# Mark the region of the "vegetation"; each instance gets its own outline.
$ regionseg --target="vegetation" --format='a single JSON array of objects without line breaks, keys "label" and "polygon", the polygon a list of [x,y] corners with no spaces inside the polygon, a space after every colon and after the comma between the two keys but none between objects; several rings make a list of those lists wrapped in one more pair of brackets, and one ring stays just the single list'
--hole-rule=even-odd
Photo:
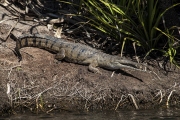
[{"label": "vegetation", "polygon": [[163,15],[170,9],[180,4],[180,3],[174,5],[164,11],[160,10],[158,4],[158,0],[102,0],[97,0],[99,1],[91,0],[79,0],[79,7],[82,11],[82,6],[93,16],[84,16],[90,20],[89,24],[104,33],[121,42],[122,47],[121,54],[127,42],[131,41],[141,48],[142,52],[146,54],[146,56],[152,54],[156,52],[160,52],[166,57],[174,64],[178,65],[175,59],[178,55],[177,51],[179,48],[179,40],[175,37],[173,33],[177,26],[173,26],[170,28],[166,28],[166,22],[163,22]]}]

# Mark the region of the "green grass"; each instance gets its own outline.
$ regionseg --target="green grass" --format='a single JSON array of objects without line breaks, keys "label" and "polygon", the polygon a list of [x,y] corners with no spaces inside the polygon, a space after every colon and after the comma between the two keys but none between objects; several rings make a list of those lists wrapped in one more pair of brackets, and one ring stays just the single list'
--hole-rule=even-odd
[{"label": "green grass", "polygon": [[[179,48],[179,40],[173,36],[173,31],[178,27],[174,26],[170,28],[166,28],[165,22],[164,27],[160,27],[160,23],[162,23],[163,17],[166,12],[176,6],[180,4],[180,3],[172,5],[172,6],[164,11],[160,11],[158,4],[158,0],[97,0],[99,1],[93,0],[80,0],[75,2],[79,4],[79,11],[86,10],[92,16],[82,16],[89,20],[89,24],[95,28],[116,40],[121,43],[121,53],[122,53],[127,42],[134,43],[141,48],[141,49],[147,56],[154,52],[161,52],[164,56],[169,58],[170,62],[171,62],[177,65],[175,58],[178,56],[178,52],[176,52]],[[161,46],[158,44],[161,43]]]}]

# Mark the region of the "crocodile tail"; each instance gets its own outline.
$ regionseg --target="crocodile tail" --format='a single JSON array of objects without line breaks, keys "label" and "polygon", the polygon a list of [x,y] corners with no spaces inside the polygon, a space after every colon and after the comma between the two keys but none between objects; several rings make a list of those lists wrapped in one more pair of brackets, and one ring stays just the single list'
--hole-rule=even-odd
[{"label": "crocodile tail", "polygon": [[19,61],[23,60],[22,59],[22,54],[21,56],[19,49],[20,51],[21,45],[21,43],[19,39],[16,39],[16,46],[14,50],[15,55],[19,58]]}]

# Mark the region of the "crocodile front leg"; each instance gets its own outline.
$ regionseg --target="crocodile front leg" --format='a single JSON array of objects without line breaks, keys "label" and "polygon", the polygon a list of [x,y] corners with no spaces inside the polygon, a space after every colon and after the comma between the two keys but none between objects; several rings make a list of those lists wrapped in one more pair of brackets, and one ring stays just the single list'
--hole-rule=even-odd
[{"label": "crocodile front leg", "polygon": [[89,69],[90,71],[95,73],[102,74],[99,70],[100,69],[95,68],[99,65],[98,64],[96,61],[93,61],[93,62],[89,64]]},{"label": "crocodile front leg", "polygon": [[59,60],[60,61],[65,58],[65,50],[64,49],[60,49],[60,51],[55,55],[55,59]]}]

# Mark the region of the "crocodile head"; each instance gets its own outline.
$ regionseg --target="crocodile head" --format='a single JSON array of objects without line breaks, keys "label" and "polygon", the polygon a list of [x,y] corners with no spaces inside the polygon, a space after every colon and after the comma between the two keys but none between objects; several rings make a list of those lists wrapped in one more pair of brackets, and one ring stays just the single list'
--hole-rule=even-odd
[{"label": "crocodile head", "polygon": [[106,65],[102,66],[108,69],[114,70],[124,68],[130,68],[134,69],[132,68],[138,69],[142,69],[142,66],[138,63],[128,60],[124,58],[120,57],[116,56],[118,57],[115,57],[108,62],[107,61]]},{"label": "crocodile head", "polygon": [[116,64],[120,64],[133,67],[138,68],[138,63],[132,61],[124,58],[121,58],[117,57],[120,59],[115,59],[114,62]]}]

